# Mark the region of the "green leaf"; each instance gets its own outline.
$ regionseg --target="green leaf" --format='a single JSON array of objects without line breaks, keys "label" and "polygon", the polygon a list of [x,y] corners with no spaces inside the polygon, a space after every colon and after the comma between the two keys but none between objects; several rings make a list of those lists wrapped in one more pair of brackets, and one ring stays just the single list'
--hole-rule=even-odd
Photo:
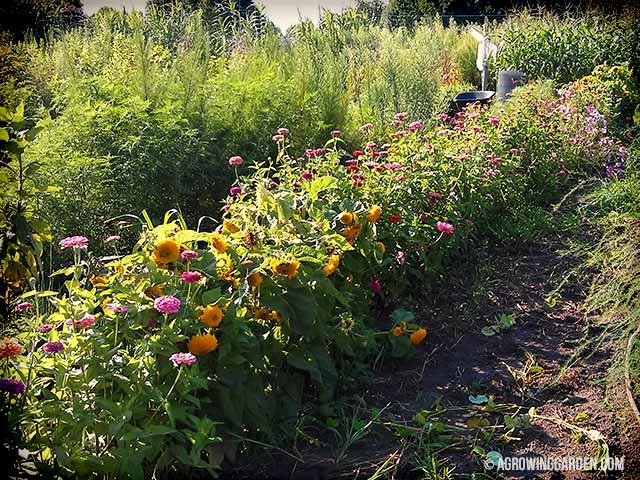
[{"label": "green leaf", "polygon": [[322,176],[324,177],[319,177],[313,180],[306,185],[310,200],[316,200],[321,192],[332,189],[337,187],[338,181],[335,177],[329,176]]},{"label": "green leaf", "polygon": [[136,429],[125,434],[121,438],[121,440],[126,441],[136,440],[149,437],[156,436],[172,434],[177,432],[177,430],[168,426],[162,425],[152,425],[150,426],[145,426],[144,430],[142,429]]},{"label": "green leaf", "polygon": [[493,326],[486,326],[488,327],[484,327],[481,329],[481,333],[486,336],[493,336],[496,334],[495,330]]},{"label": "green leaf", "polygon": [[8,141],[9,139],[9,135],[6,129],[2,128],[0,128],[0,141]]},{"label": "green leaf", "polygon": [[404,309],[400,308],[394,310],[391,314],[391,318],[396,322],[412,322],[415,318],[415,314],[411,311]]},{"label": "green leaf", "polygon": [[217,300],[221,298],[222,294],[220,288],[216,288],[203,292],[201,300],[203,305],[209,305],[214,304]]}]

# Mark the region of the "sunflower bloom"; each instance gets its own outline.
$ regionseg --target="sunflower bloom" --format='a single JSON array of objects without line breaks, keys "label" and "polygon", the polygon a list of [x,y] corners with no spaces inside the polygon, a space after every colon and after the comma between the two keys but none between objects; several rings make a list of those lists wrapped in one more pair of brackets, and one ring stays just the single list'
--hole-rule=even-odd
[{"label": "sunflower bloom", "polygon": [[203,310],[201,314],[198,318],[206,325],[213,328],[219,326],[223,318],[223,311],[219,306],[215,305],[209,305],[204,307],[199,307],[199,310]]},{"label": "sunflower bloom", "polygon": [[247,281],[250,286],[254,288],[259,288],[261,285],[263,281],[263,277],[260,273],[256,272],[253,273],[247,277]]},{"label": "sunflower bloom", "polygon": [[353,242],[356,238],[360,234],[362,230],[362,226],[360,225],[355,225],[350,227],[346,228],[342,231],[343,236],[350,242]]},{"label": "sunflower bloom", "polygon": [[194,355],[202,355],[214,351],[218,346],[218,340],[214,335],[210,334],[200,334],[192,336],[187,345],[188,351]]},{"label": "sunflower bloom", "polygon": [[210,238],[210,242],[213,248],[215,248],[218,252],[223,253],[227,252],[228,245],[226,239],[219,233],[213,233]]},{"label": "sunflower bloom", "polygon": [[146,289],[145,292],[146,295],[152,298],[155,298],[160,297],[164,295],[164,291],[160,285],[156,285]]},{"label": "sunflower bloom", "polygon": [[427,335],[427,330],[423,328],[419,328],[419,329],[413,332],[410,337],[410,340],[413,345],[417,345],[423,342]]},{"label": "sunflower bloom", "polygon": [[380,216],[382,212],[382,211],[381,207],[377,205],[373,205],[370,209],[367,214],[367,220],[371,222],[376,222]]},{"label": "sunflower bloom", "polygon": [[333,274],[338,269],[340,258],[338,255],[331,255],[328,259],[328,260],[327,264],[323,267],[323,271],[325,275],[325,276],[329,276]]},{"label": "sunflower bloom", "polygon": [[291,279],[297,276],[300,265],[300,262],[296,259],[289,261],[285,261],[275,260],[272,267],[275,272],[280,275],[286,276]]},{"label": "sunflower bloom", "polygon": [[351,225],[354,221],[354,213],[346,211],[340,214],[339,220],[342,224],[347,225]]},{"label": "sunflower bloom", "polygon": [[105,277],[101,276],[94,276],[89,279],[89,282],[95,287],[103,287],[107,286],[108,281]]},{"label": "sunflower bloom", "polygon": [[153,260],[159,265],[162,265],[175,262],[180,258],[180,245],[173,240],[167,239],[161,241],[157,243],[153,251],[152,256]]},{"label": "sunflower bloom", "polygon": [[230,220],[224,220],[223,223],[223,227],[228,231],[233,234],[241,230],[240,229],[235,223]]}]

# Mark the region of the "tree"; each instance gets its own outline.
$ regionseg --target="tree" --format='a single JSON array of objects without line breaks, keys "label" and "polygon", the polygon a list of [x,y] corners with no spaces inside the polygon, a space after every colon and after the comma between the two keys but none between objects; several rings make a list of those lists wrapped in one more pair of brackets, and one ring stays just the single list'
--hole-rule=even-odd
[{"label": "tree", "polygon": [[357,0],[355,6],[357,13],[361,14],[367,17],[370,22],[376,24],[380,24],[382,20],[385,10],[385,3],[381,0]]},{"label": "tree", "polygon": [[66,29],[81,24],[86,17],[83,11],[81,0],[10,0],[0,2],[0,31],[9,32],[14,40],[23,40],[28,33],[38,38],[42,38],[50,29]]},{"label": "tree", "polygon": [[391,0],[388,5],[386,11],[386,17],[390,28],[405,27],[411,28],[425,19],[434,17],[436,15],[442,13],[449,3],[449,0]]}]

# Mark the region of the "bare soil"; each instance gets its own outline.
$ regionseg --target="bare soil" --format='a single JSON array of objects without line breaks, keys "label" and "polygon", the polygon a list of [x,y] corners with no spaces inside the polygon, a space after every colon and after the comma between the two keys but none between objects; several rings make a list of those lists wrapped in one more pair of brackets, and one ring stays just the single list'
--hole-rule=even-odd
[{"label": "bare soil", "polygon": [[[548,296],[576,264],[577,260],[558,254],[565,242],[559,234],[529,244],[490,250],[484,249],[468,264],[458,266],[458,282],[453,282],[445,294],[413,299],[418,317],[429,329],[428,340],[411,360],[387,361],[378,367],[375,375],[359,394],[369,408],[385,409],[366,437],[352,444],[339,464],[335,463],[336,449],[331,436],[318,433],[319,444],[298,447],[304,462],[299,462],[279,453],[266,453],[228,471],[222,478],[319,479],[347,478],[368,479],[382,466],[388,467],[381,478],[412,479],[424,478],[415,468],[417,455],[425,455],[424,450],[394,434],[389,424],[416,425],[413,419],[418,410],[431,409],[436,401],[447,410],[437,420],[463,428],[475,406],[470,403],[468,395],[492,395],[496,404],[519,405],[523,414],[533,407],[541,418],[535,417],[530,426],[512,435],[520,439],[502,443],[490,438],[486,444],[500,449],[505,456],[592,457],[597,454],[597,444],[571,430],[562,422],[600,432],[609,448],[609,456],[625,456],[624,471],[604,473],[572,472],[495,472],[484,469],[480,456],[472,452],[473,443],[465,441],[437,453],[438,463],[454,468],[454,476],[476,474],[476,478],[572,479],[601,478],[640,479],[640,426],[636,424],[626,400],[622,379],[611,383],[610,368],[622,351],[623,345],[593,342],[600,332],[593,318],[585,318],[580,309],[585,292],[571,281],[558,295],[557,302],[547,302]],[[529,352],[543,371],[529,379],[525,388],[519,388],[509,369],[523,369]],[[498,335],[486,336],[481,333],[482,327],[495,323],[498,314],[512,314],[516,324]]]}]

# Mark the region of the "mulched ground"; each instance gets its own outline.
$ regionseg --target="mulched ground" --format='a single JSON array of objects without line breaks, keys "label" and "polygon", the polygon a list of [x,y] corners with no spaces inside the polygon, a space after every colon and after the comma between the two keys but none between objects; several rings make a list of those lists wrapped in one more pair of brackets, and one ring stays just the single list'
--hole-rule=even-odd
[{"label": "mulched ground", "polygon": [[[640,429],[628,408],[622,383],[605,382],[611,363],[620,353],[622,345],[608,344],[596,348],[586,340],[597,337],[598,328],[579,311],[584,292],[574,287],[564,288],[552,308],[546,301],[547,297],[575,265],[576,260],[557,254],[565,241],[559,236],[545,238],[529,245],[490,251],[484,250],[468,266],[459,269],[459,280],[443,295],[415,299],[417,315],[429,328],[428,341],[412,360],[398,362],[386,361],[360,394],[368,407],[386,408],[382,420],[411,425],[416,412],[432,406],[436,400],[451,411],[438,420],[462,426],[468,417],[455,408],[472,407],[468,395],[482,393],[495,396],[495,402],[522,405],[522,413],[534,406],[539,415],[579,425],[587,430],[597,430],[605,437],[611,456],[625,456],[625,473],[609,473],[610,478],[640,479]],[[222,478],[320,479],[345,478],[368,479],[382,464],[394,465],[383,478],[410,479],[421,477],[415,470],[415,448],[377,424],[366,437],[354,444],[340,464],[334,464],[335,450],[330,447],[331,436],[319,437],[327,443],[300,448],[305,463],[298,463],[280,454],[266,453],[230,470]],[[577,438],[559,422],[536,418],[520,437],[506,445],[508,456],[564,457],[569,456],[592,457],[597,451],[595,442]],[[455,466],[454,475],[485,472],[478,456],[471,453],[471,445],[460,445],[437,454],[441,464]],[[598,478],[595,474],[580,472],[506,472],[498,474],[488,471],[481,478],[577,479]],[[522,368],[529,352],[543,369],[522,395],[507,367]],[[480,333],[481,328],[495,322],[496,317],[502,313],[514,315],[517,324],[499,335],[488,337]]]}]

